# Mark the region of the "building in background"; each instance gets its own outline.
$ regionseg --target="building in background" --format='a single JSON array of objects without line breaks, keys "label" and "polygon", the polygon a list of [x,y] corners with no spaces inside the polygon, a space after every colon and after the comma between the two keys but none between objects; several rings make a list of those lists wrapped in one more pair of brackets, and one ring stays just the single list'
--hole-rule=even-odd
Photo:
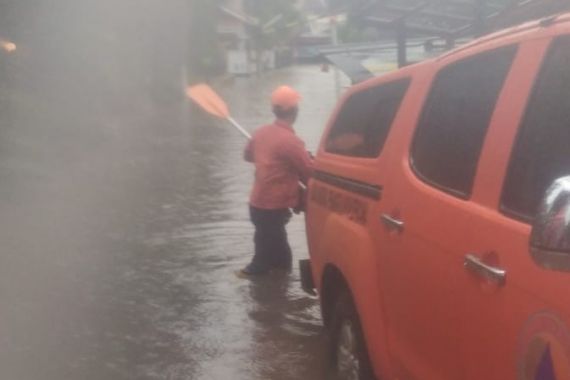
[{"label": "building in background", "polygon": [[306,21],[306,13],[301,2],[282,0],[224,0],[218,7],[219,14],[217,28],[218,39],[226,61],[227,73],[235,75],[247,75],[284,66],[292,62],[292,47],[297,36],[301,33]]},{"label": "building in background", "polygon": [[[363,68],[369,71],[369,75],[377,75],[437,55],[482,35],[527,21],[570,10],[569,0],[481,0],[441,1],[435,2],[423,0],[373,0],[360,2],[347,0],[338,0],[339,8],[348,12],[348,22],[344,27],[347,35],[360,36],[361,40],[356,43],[346,43],[339,46],[329,46],[319,47],[321,57],[342,68],[339,64],[348,68],[347,75],[357,82],[366,77],[363,73]],[[362,33],[371,31],[375,33]]]},{"label": "building in background", "polygon": [[258,20],[249,15],[245,12],[243,0],[229,0],[219,6],[220,15],[217,28],[218,37],[225,56],[227,73],[235,75],[248,75],[253,73],[257,70],[255,60],[253,56],[251,36],[249,29],[258,26]]}]

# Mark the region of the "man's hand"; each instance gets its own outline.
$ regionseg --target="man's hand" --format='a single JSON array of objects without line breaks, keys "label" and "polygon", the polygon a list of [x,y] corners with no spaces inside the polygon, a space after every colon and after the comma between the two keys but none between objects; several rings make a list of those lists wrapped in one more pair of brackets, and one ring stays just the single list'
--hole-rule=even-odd
[{"label": "man's hand", "polygon": [[295,214],[299,214],[306,211],[306,199],[307,193],[306,189],[300,186],[299,186],[298,190],[299,192],[298,201],[297,205],[292,209]]},{"label": "man's hand", "polygon": [[254,159],[253,154],[253,144],[252,140],[249,140],[244,150],[243,156],[244,160],[248,162],[253,163]]}]

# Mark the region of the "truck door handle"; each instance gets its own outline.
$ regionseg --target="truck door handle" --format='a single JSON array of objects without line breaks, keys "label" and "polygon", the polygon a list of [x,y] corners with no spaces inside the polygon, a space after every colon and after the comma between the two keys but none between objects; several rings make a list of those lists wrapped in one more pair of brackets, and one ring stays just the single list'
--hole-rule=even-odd
[{"label": "truck door handle", "polygon": [[497,285],[501,287],[506,284],[506,271],[503,269],[491,266],[486,264],[476,256],[472,254],[467,254],[465,257],[464,264],[465,268],[472,273],[480,277],[490,281]]},{"label": "truck door handle", "polygon": [[395,230],[401,233],[404,229],[404,222],[400,220],[396,219],[391,216],[387,214],[382,214],[381,216],[381,220],[384,224],[387,227],[392,230]]}]

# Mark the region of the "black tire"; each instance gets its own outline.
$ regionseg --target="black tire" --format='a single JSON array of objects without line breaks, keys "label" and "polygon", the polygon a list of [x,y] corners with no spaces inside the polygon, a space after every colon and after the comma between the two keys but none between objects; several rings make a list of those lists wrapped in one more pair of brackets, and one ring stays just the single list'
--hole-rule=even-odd
[{"label": "black tire", "polygon": [[330,328],[330,346],[328,371],[329,375],[326,379],[335,380],[376,380],[374,375],[367,351],[359,318],[351,296],[348,291],[343,291],[338,297],[334,307]]}]

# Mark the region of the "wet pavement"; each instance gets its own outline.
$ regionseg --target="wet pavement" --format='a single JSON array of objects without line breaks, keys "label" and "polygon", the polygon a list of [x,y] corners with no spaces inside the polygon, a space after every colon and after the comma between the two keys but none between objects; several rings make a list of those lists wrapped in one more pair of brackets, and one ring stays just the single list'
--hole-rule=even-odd
[{"label": "wet pavement", "polygon": [[[3,144],[0,168],[0,238],[3,246],[0,261],[0,378],[7,380],[94,379],[186,379],[207,380],[230,379],[323,380],[325,341],[317,299],[301,292],[297,267],[291,275],[269,276],[254,282],[237,278],[233,272],[248,263],[253,249],[253,228],[248,219],[247,198],[253,174],[251,166],[241,160],[243,138],[225,124],[204,117],[185,102],[156,105],[151,102],[139,101],[107,114],[88,105],[81,111],[82,136],[40,135],[35,127],[33,140],[25,139],[26,130],[8,133],[10,144]],[[258,77],[221,80],[215,87],[227,98],[236,119],[250,129],[272,120],[266,97],[275,86],[286,83],[298,88],[304,98],[297,130],[313,152],[336,98],[334,74],[321,73],[317,66],[299,66],[266,73]],[[15,109],[10,116],[15,125],[56,125],[59,119],[73,119],[75,111],[27,111]],[[295,216],[288,228],[295,260],[308,257],[303,217]]]}]

